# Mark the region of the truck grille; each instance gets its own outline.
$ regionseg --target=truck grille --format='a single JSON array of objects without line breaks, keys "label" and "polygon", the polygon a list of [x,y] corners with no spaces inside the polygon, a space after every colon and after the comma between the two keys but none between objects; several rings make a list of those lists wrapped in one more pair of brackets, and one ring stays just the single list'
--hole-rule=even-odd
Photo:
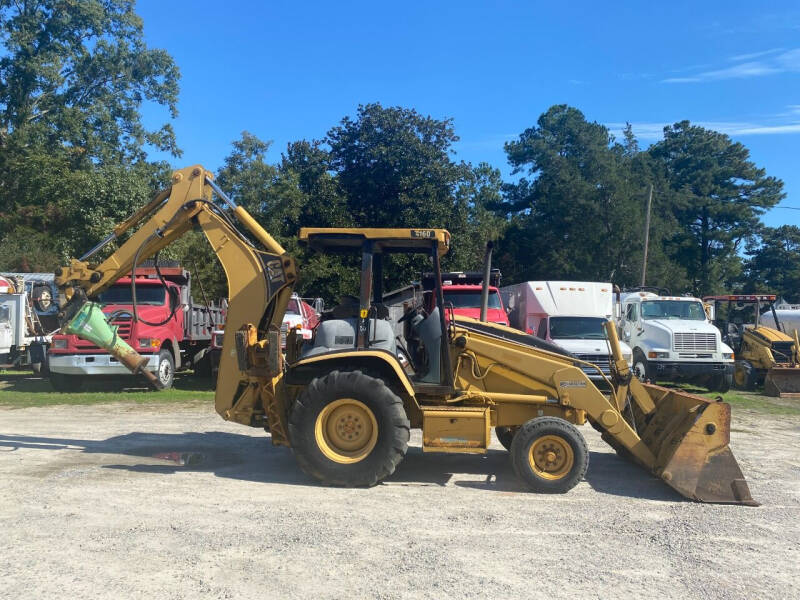
[{"label": "truck grille", "polygon": [[[112,322],[112,326],[117,326],[117,332],[119,336],[127,342],[130,343],[131,327],[131,323],[130,319],[117,319]],[[88,341],[78,338],[76,343],[76,347],[82,350],[100,350],[100,348]]]},{"label": "truck grille", "polygon": [[280,331],[281,347],[284,348],[286,347],[287,336],[288,330],[288,323],[284,322],[281,326]]},{"label": "truck grille", "polygon": [[674,349],[679,352],[716,351],[716,336],[712,333],[674,333]]},{"label": "truck grille", "polygon": [[[610,375],[610,359],[609,355],[583,354],[575,354],[576,358],[597,365],[605,375]],[[581,368],[587,376],[597,378],[599,375],[596,369],[584,365],[580,365]]]}]

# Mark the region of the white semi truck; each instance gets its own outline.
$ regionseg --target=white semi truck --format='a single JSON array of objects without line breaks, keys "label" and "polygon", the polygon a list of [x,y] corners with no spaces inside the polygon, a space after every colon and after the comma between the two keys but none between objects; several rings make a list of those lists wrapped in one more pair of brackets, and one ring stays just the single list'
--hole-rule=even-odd
[{"label": "white semi truck", "polygon": [[[610,373],[610,352],[603,327],[604,322],[614,317],[614,306],[613,287],[611,283],[559,281],[531,281],[501,288],[500,292],[508,311],[511,326],[551,342],[563,348],[582,360],[597,365],[607,377]],[[602,375],[588,365],[582,368],[591,379],[602,380]],[[621,341],[622,354],[631,365],[632,358],[631,348]]]},{"label": "white semi truck", "polygon": [[633,371],[640,380],[684,381],[704,386],[711,391],[726,392],[732,385],[734,359],[732,349],[722,342],[719,330],[709,321],[701,299],[692,297],[660,295],[650,291],[639,290],[621,294],[619,300],[619,323],[620,337],[628,343],[633,352]]}]

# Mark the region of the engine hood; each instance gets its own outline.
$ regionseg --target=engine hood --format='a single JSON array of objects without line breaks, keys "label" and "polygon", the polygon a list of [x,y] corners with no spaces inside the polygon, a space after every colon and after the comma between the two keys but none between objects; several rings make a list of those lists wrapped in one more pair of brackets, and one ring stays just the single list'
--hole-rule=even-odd
[{"label": "engine hood", "polygon": [[650,328],[670,333],[711,333],[718,334],[717,328],[706,321],[686,320],[675,320],[650,319],[642,321],[646,329]]},{"label": "engine hood", "polygon": [[[553,339],[552,342],[563,348],[573,354],[601,354],[605,355],[610,354],[610,349],[605,339]],[[620,340],[620,345],[623,355],[631,353],[631,348],[625,343]]]}]

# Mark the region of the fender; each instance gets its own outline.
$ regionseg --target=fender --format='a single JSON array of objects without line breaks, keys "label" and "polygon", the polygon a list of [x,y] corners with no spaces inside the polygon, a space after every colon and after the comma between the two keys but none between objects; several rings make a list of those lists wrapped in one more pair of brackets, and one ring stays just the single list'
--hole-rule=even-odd
[{"label": "fender", "polygon": [[310,357],[300,360],[289,366],[283,381],[288,385],[307,385],[310,381],[324,372],[329,372],[335,370],[347,370],[364,369],[378,373],[388,381],[396,383],[398,390],[403,392],[412,399],[415,395],[411,382],[397,360],[390,352],[383,350],[344,350]]}]

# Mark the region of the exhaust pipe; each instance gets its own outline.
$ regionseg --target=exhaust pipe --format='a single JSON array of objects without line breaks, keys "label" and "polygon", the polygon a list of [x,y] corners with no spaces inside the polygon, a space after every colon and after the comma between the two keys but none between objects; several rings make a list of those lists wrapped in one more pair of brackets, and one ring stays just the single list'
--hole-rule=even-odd
[{"label": "exhaust pipe", "polygon": [[484,260],[484,268],[481,294],[480,317],[481,322],[487,322],[488,304],[489,284],[491,272],[491,267],[493,242],[489,241],[486,245]]}]

